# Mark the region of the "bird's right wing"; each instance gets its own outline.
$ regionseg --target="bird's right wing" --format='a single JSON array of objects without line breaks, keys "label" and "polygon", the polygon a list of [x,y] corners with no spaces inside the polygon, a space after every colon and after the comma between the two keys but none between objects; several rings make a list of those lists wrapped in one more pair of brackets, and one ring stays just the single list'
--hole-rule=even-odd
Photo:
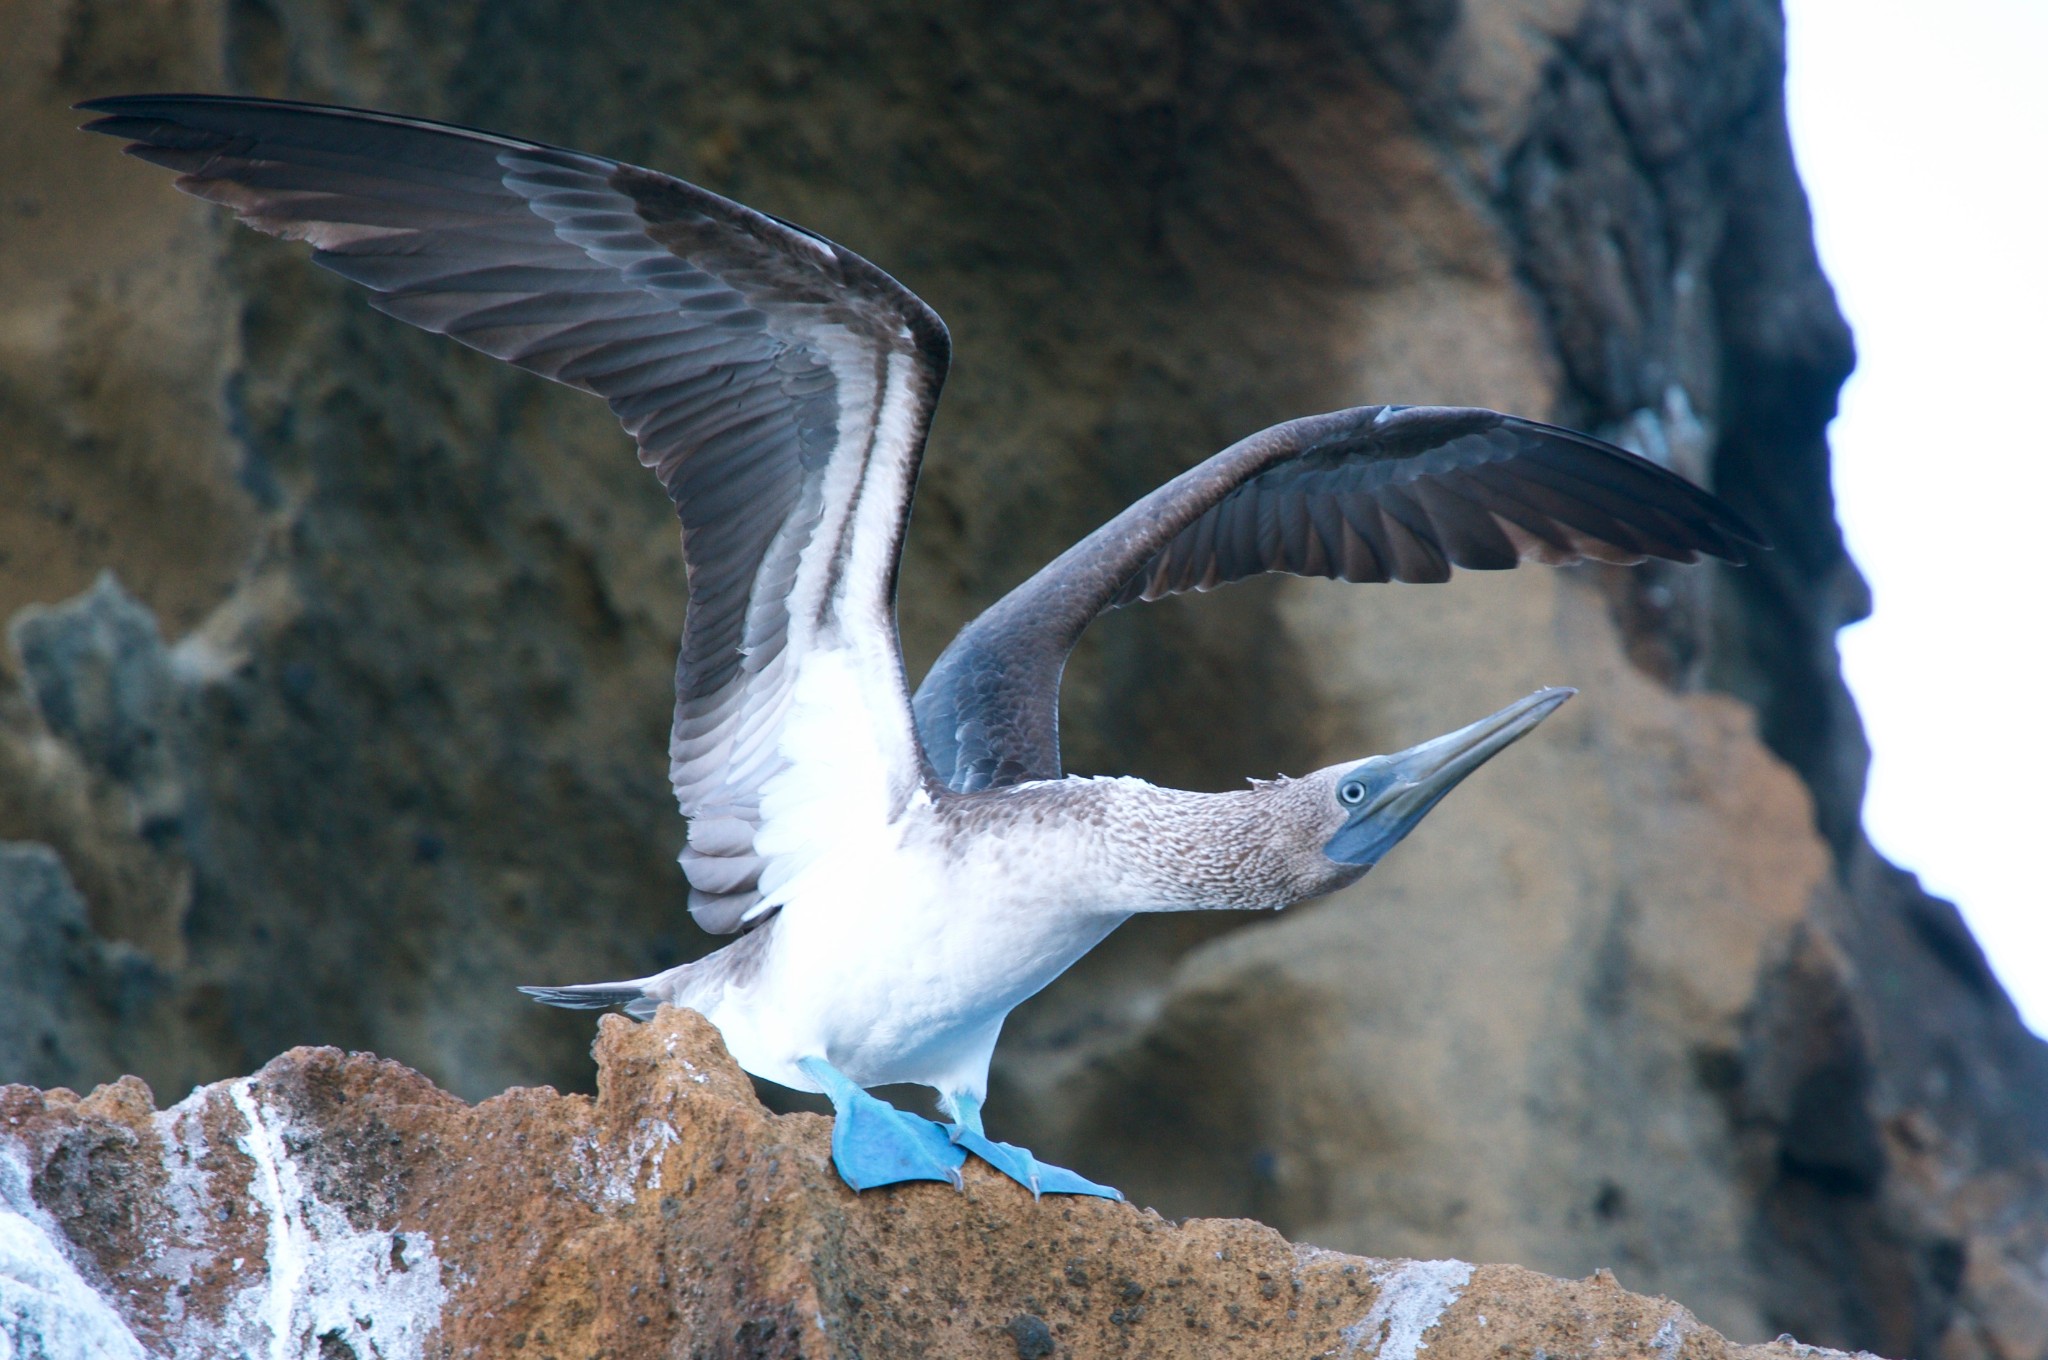
[{"label": "bird's right wing", "polygon": [[1084,628],[1105,609],[1274,571],[1360,582],[1441,582],[1456,568],[1505,569],[1529,559],[1558,565],[1587,559],[1627,564],[1653,557],[1688,563],[1705,554],[1740,563],[1761,538],[1720,500],[1656,464],[1583,434],[1482,409],[1375,406],[1288,422],[1247,438],[1157,489],[1060,556],[965,627],[932,668],[913,700],[921,739],[940,777],[961,792],[1059,776],[1057,696],[1064,662]]},{"label": "bird's right wing", "polygon": [[144,95],[98,100],[79,106],[106,115],[87,128],[131,140],[130,153],[178,172],[177,188],[231,208],[253,228],[313,245],[315,263],[370,289],[378,310],[607,400],[676,505],[690,581],[670,749],[670,782],[692,828],[683,857],[695,917],[710,931],[732,932],[774,908],[774,889],[861,812],[888,819],[923,791],[925,767],[916,746],[893,617],[897,556],[919,460],[949,353],[945,327],[927,305],[873,265],[829,241],[669,176],[574,151],[402,116],[279,101],[197,95]]}]

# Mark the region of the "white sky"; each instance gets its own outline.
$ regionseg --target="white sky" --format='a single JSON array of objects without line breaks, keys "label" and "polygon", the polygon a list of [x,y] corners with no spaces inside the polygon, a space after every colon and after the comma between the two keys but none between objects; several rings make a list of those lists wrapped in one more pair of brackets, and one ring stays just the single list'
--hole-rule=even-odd
[{"label": "white sky", "polygon": [[2034,1031],[2048,1035],[2048,676],[2048,571],[2039,548],[2048,484],[2048,238],[2048,0],[1787,0],[1791,128],[1825,266],[1856,335],[1859,362],[1831,431],[1836,497],[1850,548],[1876,594],[1875,617],[1841,634],[1844,665],[1875,750],[1865,820],[1878,849],[1960,907]]}]

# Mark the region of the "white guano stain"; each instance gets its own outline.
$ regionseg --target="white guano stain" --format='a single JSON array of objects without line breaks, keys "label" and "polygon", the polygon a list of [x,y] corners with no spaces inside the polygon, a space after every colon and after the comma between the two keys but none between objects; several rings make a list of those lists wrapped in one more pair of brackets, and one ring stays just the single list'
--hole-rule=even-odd
[{"label": "white guano stain", "polygon": [[1662,1360],[1676,1360],[1687,1337],[1695,1328],[1695,1324],[1689,1314],[1680,1311],[1666,1318],[1650,1342],[1651,1347]]},{"label": "white guano stain", "polygon": [[210,1220],[210,1178],[201,1166],[211,1150],[205,1136],[203,1118],[207,1092],[201,1087],[185,1100],[152,1116],[152,1123],[162,1150],[161,1160],[166,1179],[165,1202],[171,1217],[170,1229],[182,1243],[195,1244],[205,1240]]},{"label": "white guano stain", "polygon": [[0,1358],[7,1360],[144,1360],[144,1349],[124,1321],[87,1282],[59,1245],[64,1233],[32,1199],[29,1165],[17,1146],[0,1143]]},{"label": "white guano stain", "polygon": [[651,1160],[652,1164],[645,1185],[648,1190],[660,1190],[662,1186],[662,1152],[668,1146],[680,1142],[680,1137],[671,1125],[664,1120],[644,1117],[637,1126],[626,1151],[625,1174],[628,1187],[626,1199],[634,1198],[630,1186],[640,1167]]},{"label": "white guano stain", "polygon": [[238,1355],[269,1360],[320,1360],[323,1338],[337,1339],[359,1355],[374,1355],[386,1360],[420,1360],[437,1329],[448,1296],[431,1237],[355,1229],[341,1210],[321,1200],[306,1184],[285,1136],[288,1127],[258,1100],[252,1078],[231,1083],[230,1096],[249,1128],[236,1142],[253,1164],[249,1191],[266,1225],[265,1274],[230,1302],[225,1330]]},{"label": "white guano stain", "polygon": [[[164,1177],[161,1199],[166,1218],[149,1226],[145,1246],[153,1271],[166,1285],[158,1300],[161,1310],[160,1331],[164,1337],[179,1339],[177,1354],[205,1353],[207,1344],[217,1340],[210,1325],[188,1315],[188,1289],[203,1266],[217,1255],[209,1243],[214,1227],[223,1220],[211,1194],[211,1179],[203,1167],[211,1150],[204,1133],[205,1090],[199,1089],[184,1101],[151,1117],[159,1143]],[[236,1257],[230,1268],[239,1272],[243,1261]],[[205,1342],[185,1338],[189,1332],[194,1339],[204,1332]]]},{"label": "white guano stain", "polygon": [[1414,1360],[1428,1347],[1424,1338],[1457,1299],[1472,1275],[1473,1267],[1462,1260],[1409,1261],[1372,1274],[1377,1293],[1366,1315],[1340,1332],[1345,1356],[1373,1360]]},{"label": "white guano stain", "polygon": [[583,1134],[572,1142],[573,1157],[566,1165],[567,1178],[558,1172],[554,1179],[558,1187],[576,1194],[588,1203],[624,1205],[637,1199],[643,1167],[647,1169],[645,1188],[650,1191],[662,1189],[662,1152],[667,1146],[680,1142],[680,1136],[667,1121],[649,1117],[641,1119],[615,1154],[593,1134]]}]

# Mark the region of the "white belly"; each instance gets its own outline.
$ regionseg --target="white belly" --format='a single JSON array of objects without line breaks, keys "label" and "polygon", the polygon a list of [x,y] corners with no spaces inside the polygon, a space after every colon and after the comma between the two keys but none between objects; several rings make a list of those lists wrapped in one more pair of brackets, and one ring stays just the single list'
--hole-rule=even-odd
[{"label": "white belly", "polygon": [[758,972],[705,1005],[736,1058],[749,1072],[797,1089],[818,1089],[794,1065],[803,1058],[821,1056],[862,1086],[911,1081],[945,1091],[985,1092],[988,1062],[1003,1020],[1013,1007],[1040,990],[1126,919],[1122,913],[1086,911],[1059,895],[1058,874],[1033,876],[1024,866],[994,864],[975,870],[949,864],[937,850],[906,847],[899,837],[885,837],[814,863],[791,889]]}]

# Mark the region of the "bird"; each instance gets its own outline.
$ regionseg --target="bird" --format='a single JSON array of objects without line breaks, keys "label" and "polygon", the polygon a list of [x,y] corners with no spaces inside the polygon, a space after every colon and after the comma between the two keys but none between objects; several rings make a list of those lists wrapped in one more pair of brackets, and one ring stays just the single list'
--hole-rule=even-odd
[{"label": "bird", "polygon": [[[667,762],[686,833],[680,859],[694,921],[732,942],[698,960],[626,982],[522,988],[541,1003],[650,1017],[665,1003],[702,1012],[745,1071],[832,1102],[832,1163],[854,1192],[910,1181],[962,1182],[971,1156],[1032,1191],[1121,1198],[1117,1191],[985,1133],[990,1061],[1005,1017],[1136,913],[1279,909],[1340,889],[1368,873],[1458,782],[1537,726],[1575,691],[1543,688],[1466,727],[1415,746],[1218,793],[1063,772],[1058,735],[1059,678],[1077,638],[1104,611],[1275,572],[1356,582],[1443,582],[1454,571],[1541,563],[1744,560],[1764,542],[1731,506],[1663,467],[1583,433],[1480,408],[1367,405],[1297,419],[1251,434],[1164,484],[1067,549],[961,629],[912,694],[895,625],[898,566],[918,470],[952,349],[939,314],[880,268],[821,235],[665,174],[578,151],[421,118],[264,98],[165,93],[90,100],[85,130],[127,139],[127,153],[177,173],[176,188],[229,208],[251,228],[311,245],[313,262],[366,288],[375,309],[606,401],[675,506],[689,585]],[[897,1082],[931,1087],[944,1123],[894,1107],[867,1089]]]}]

